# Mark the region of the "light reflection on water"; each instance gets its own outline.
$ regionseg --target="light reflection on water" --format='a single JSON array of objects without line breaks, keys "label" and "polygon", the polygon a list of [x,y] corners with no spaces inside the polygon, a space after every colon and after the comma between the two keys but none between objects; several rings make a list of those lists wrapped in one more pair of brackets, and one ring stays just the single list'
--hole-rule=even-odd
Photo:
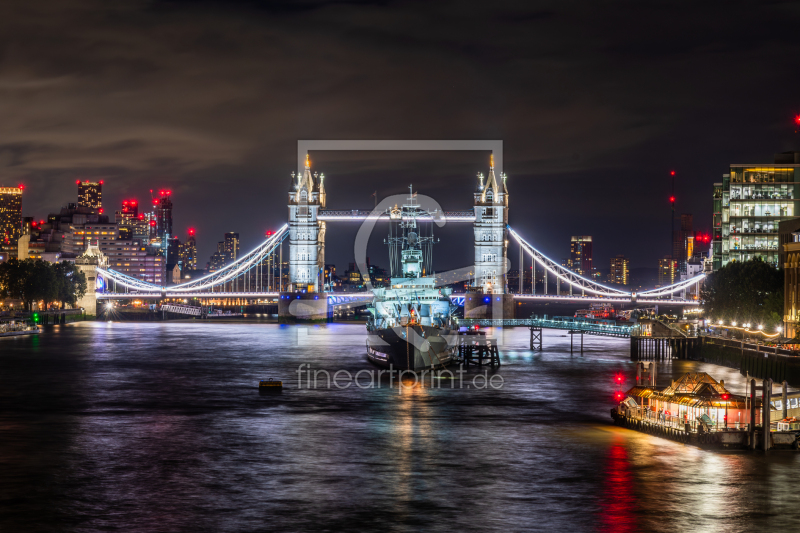
[{"label": "light reflection on water", "polygon": [[[86,323],[48,328],[40,338],[1,339],[0,350],[0,530],[18,531],[43,529],[87,531],[118,528],[129,531],[207,530],[212,531],[326,529],[426,530],[725,531],[800,528],[794,484],[799,457],[790,451],[764,454],[709,452],[609,425],[616,372],[625,374],[629,388],[636,378],[625,340],[584,337],[584,355],[569,352],[570,339],[557,332],[545,332],[544,353],[528,351],[529,333],[523,328],[504,330],[503,366],[497,372],[506,382],[501,390],[450,389],[450,382],[395,388],[298,389],[296,369],[301,362],[328,371],[373,369],[365,359],[361,324],[316,326],[307,337],[298,337],[297,328],[270,324]],[[687,371],[707,371],[738,393],[744,392],[744,379],[732,369],[683,361],[661,365],[658,378],[663,385]],[[258,395],[258,379],[283,379],[289,390],[277,395]],[[469,372],[465,384],[479,371]]]}]

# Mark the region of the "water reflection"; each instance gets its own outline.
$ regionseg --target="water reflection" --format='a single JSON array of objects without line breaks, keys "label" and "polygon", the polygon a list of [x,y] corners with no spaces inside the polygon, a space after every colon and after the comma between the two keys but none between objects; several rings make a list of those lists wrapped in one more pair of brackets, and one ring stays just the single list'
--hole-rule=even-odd
[{"label": "water reflection", "polygon": [[627,449],[622,439],[616,439],[608,450],[605,466],[603,472],[604,480],[601,501],[601,531],[612,531],[620,533],[636,531],[635,502],[634,479],[631,473]]},{"label": "water reflection", "polygon": [[[48,328],[40,338],[17,338],[0,344],[0,530],[18,531],[79,528],[83,530],[245,530],[378,529],[382,531],[478,531],[493,530],[722,531],[800,528],[794,479],[800,455],[789,452],[762,454],[709,452],[609,425],[615,374],[625,375],[624,389],[636,380],[625,340],[585,337],[583,355],[569,352],[569,338],[546,332],[543,352],[528,351],[529,333],[525,328],[505,330],[501,389],[452,388],[449,380],[369,388],[297,387],[297,367],[303,363],[327,372],[375,370],[364,358],[363,325],[325,325],[299,336],[296,328],[265,323],[187,324],[86,323]],[[744,393],[744,380],[735,370],[680,360],[658,367],[661,386],[688,371],[706,371],[737,393]],[[287,387],[281,395],[258,395],[258,379],[283,379]],[[471,369],[465,385],[482,369]]]}]

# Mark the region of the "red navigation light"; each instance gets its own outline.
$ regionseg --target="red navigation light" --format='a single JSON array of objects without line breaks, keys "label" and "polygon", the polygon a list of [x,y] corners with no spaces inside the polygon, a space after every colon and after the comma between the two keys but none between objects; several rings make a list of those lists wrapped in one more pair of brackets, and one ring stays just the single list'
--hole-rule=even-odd
[{"label": "red navigation light", "polygon": [[671,176],[675,176],[675,174],[676,174],[674,170],[673,169],[670,173]]},{"label": "red navigation light", "polygon": [[670,196],[669,200],[671,200],[669,201],[673,203],[675,202],[675,198],[674,196]]}]

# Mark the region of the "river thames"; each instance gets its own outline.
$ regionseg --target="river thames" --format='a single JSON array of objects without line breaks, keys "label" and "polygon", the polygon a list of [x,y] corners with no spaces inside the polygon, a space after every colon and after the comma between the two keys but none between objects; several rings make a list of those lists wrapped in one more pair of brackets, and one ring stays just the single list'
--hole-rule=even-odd
[{"label": "river thames", "polygon": [[[625,375],[624,390],[636,381],[628,340],[586,336],[584,354],[570,354],[570,338],[560,331],[545,331],[544,352],[530,352],[526,328],[505,329],[500,369],[487,372],[497,387],[482,387],[481,370],[470,368],[461,381],[442,380],[404,387],[386,380],[373,387],[328,388],[322,378],[314,389],[296,380],[301,363],[327,372],[377,370],[365,360],[363,324],[347,324],[301,327],[262,323],[86,323],[47,327],[39,337],[0,339],[0,531],[295,531],[299,530],[462,531],[717,531],[800,530],[796,476],[800,468],[800,455],[790,451],[764,453],[707,451],[610,425],[616,373]],[[745,380],[733,369],[685,361],[659,366],[660,386],[688,371],[706,371],[737,393],[744,393]],[[258,394],[259,379],[283,379],[286,389],[280,394]]]}]

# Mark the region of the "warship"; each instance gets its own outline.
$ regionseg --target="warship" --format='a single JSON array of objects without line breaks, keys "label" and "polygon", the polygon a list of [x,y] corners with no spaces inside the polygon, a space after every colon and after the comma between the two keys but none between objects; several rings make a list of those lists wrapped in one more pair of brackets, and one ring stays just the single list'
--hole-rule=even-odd
[{"label": "warship", "polygon": [[368,335],[366,344],[368,359],[379,366],[393,369],[417,371],[444,367],[452,361],[457,352],[457,331],[453,325],[453,313],[457,308],[450,301],[451,288],[437,288],[435,276],[431,274],[432,246],[435,241],[432,230],[425,236],[421,235],[420,217],[432,218],[431,214],[422,209],[415,200],[415,194],[411,192],[407,202],[390,210],[390,232],[386,242],[390,250],[390,282],[388,286],[373,289],[374,299],[368,309],[370,315],[367,322]]}]

